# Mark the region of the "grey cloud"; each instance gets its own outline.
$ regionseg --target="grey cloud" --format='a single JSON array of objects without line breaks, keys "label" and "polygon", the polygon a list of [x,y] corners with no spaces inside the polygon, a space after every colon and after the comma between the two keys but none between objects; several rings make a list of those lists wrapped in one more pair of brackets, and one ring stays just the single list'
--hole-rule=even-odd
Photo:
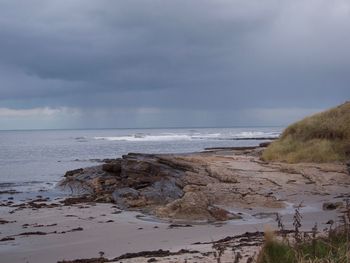
[{"label": "grey cloud", "polygon": [[15,107],[56,107],[65,106],[85,109],[125,107],[133,108],[150,107],[173,110],[185,109],[206,111],[217,109],[221,111],[244,110],[250,107],[263,108],[297,107],[304,108],[325,108],[349,99],[350,67],[350,26],[350,4],[346,0],[326,1],[241,1],[209,1],[205,0],[179,1],[91,1],[85,0],[55,1],[31,0],[26,2],[10,1],[0,1],[0,105]]}]

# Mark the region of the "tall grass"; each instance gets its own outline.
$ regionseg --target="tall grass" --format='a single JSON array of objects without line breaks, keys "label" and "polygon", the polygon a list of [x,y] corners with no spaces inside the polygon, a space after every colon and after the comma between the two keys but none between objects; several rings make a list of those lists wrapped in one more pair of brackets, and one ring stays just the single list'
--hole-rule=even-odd
[{"label": "tall grass", "polygon": [[286,128],[279,139],[271,144],[263,153],[262,158],[267,161],[275,160],[276,161],[285,161],[290,163],[303,162],[324,162],[343,161],[350,158],[350,101],[324,112],[313,115],[293,124]]},{"label": "tall grass", "polygon": [[[317,223],[312,229],[311,233],[304,232],[301,239],[294,232],[294,238],[290,239],[283,236],[283,240],[277,239],[273,232],[266,232],[265,237],[265,242],[258,256],[257,262],[260,263],[337,263],[349,263],[350,255],[349,239],[350,231],[349,227],[350,215],[350,204],[347,200],[347,206],[341,217],[343,220],[340,226],[334,228],[330,227],[327,234],[319,235],[318,236]],[[281,222],[281,217],[276,218],[282,233]],[[299,226],[293,231],[299,233]],[[296,216],[299,212],[299,209],[296,209]]]},{"label": "tall grass", "polygon": [[258,257],[258,263],[302,263],[306,262],[311,263],[321,262],[338,263],[349,263],[348,259],[349,253],[346,233],[344,229],[340,229],[336,230],[332,230],[328,237],[317,237],[314,239],[305,239],[295,244],[288,242],[279,241],[275,237],[274,239],[266,240],[264,245]]},{"label": "tall grass", "polygon": [[282,242],[277,240],[274,233],[271,231],[265,231],[265,241],[261,251],[258,256],[257,261],[259,263],[275,263],[279,262],[290,263],[295,263],[296,256],[295,251],[296,250],[292,249],[288,242]]}]

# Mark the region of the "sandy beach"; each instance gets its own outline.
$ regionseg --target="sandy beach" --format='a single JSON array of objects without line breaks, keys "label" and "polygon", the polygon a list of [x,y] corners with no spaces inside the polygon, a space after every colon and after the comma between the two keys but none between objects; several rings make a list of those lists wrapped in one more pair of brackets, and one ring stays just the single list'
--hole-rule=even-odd
[{"label": "sandy beach", "polygon": [[[66,260],[97,258],[101,256],[111,262],[149,262],[153,258],[159,262],[216,262],[219,253],[222,262],[232,262],[237,257],[242,257],[241,262],[251,262],[256,256],[263,239],[262,231],[268,226],[277,230],[276,213],[280,214],[287,229],[292,229],[293,216],[296,207],[301,203],[302,229],[309,230],[317,223],[320,231],[329,226],[330,219],[337,222],[338,211],[334,204],[340,205],[349,194],[350,177],[346,173],[344,165],[329,164],[315,165],[291,165],[276,163],[262,163],[250,152],[225,149],[187,155],[180,158],[190,158],[192,163],[198,165],[198,159],[211,164],[213,169],[225,169],[234,167],[230,174],[224,174],[235,178],[234,184],[239,192],[246,191],[247,186],[254,197],[247,199],[242,198],[234,203],[219,206],[239,216],[239,218],[228,220],[189,220],[193,218],[189,213],[188,218],[162,218],[151,212],[141,213],[141,207],[121,209],[114,203],[81,202],[74,204],[64,204],[62,199],[53,200],[45,199],[45,195],[39,198],[20,203],[12,202],[3,196],[0,209],[0,218],[2,223],[0,227],[0,262],[28,262],[45,263]],[[273,195],[275,202],[282,203],[281,207],[255,201],[262,192],[266,196],[266,192],[271,192],[268,196]],[[231,183],[226,177],[225,185],[221,182],[213,184],[224,188]],[[160,249],[168,252],[161,255],[153,252],[143,253],[147,251],[157,251]],[[217,196],[225,200],[225,196],[218,191]],[[142,253],[125,256],[125,253]],[[243,181],[250,179],[250,185]],[[220,252],[220,247],[225,247],[224,251]],[[80,261],[84,262],[100,262],[98,261]],[[263,177],[265,184],[260,183]],[[312,173],[317,168],[318,173]],[[204,194],[206,188],[202,188]]]},{"label": "sandy beach", "polygon": [[[228,236],[233,236],[249,232],[263,231],[266,225],[276,227],[273,216],[262,219],[241,220],[222,223],[204,224],[196,223],[176,224],[173,228],[171,222],[160,222],[136,212],[121,212],[112,205],[108,204],[98,204],[94,205],[79,205],[50,208],[44,208],[36,210],[28,209],[19,210],[12,214],[8,213],[13,209],[1,208],[0,218],[10,222],[1,226],[1,238],[13,236],[14,240],[2,241],[0,246],[1,262],[56,262],[60,260],[70,260],[80,258],[89,258],[98,257],[100,251],[105,252],[104,256],[111,259],[130,252],[151,251],[160,249],[175,251],[185,249],[202,252],[195,255],[203,257],[202,253],[212,251],[212,244],[202,245],[193,245],[193,243],[215,241]],[[329,219],[337,220],[337,216],[334,211],[324,212],[321,207],[307,207],[301,210],[303,214],[303,225],[305,229],[310,229],[316,221],[320,228],[326,227]],[[285,222],[291,226],[293,211],[285,209]],[[187,258],[189,262],[196,261],[192,254],[184,253],[180,258]],[[226,256],[232,259],[234,251]],[[122,262],[135,262],[133,258]],[[209,259],[216,260],[212,255]]]}]

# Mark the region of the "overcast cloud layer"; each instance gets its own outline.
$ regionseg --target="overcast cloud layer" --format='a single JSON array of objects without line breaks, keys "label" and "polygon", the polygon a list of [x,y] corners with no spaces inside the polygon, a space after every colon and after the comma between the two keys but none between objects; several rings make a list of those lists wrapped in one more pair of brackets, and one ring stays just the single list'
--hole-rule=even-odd
[{"label": "overcast cloud layer", "polygon": [[346,0],[249,0],[221,0],[133,1],[46,0],[0,1],[0,129],[27,128],[131,127],[178,126],[283,125],[309,114],[344,102],[350,98],[350,2]]}]

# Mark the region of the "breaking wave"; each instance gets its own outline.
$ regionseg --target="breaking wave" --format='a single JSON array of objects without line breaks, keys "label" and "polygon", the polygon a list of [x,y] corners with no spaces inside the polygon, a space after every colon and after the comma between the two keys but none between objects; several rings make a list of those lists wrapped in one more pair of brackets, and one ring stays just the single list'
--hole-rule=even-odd
[{"label": "breaking wave", "polygon": [[231,133],[226,134],[224,133],[211,133],[203,134],[199,133],[179,134],[171,134],[167,133],[163,134],[137,134],[117,136],[98,136],[92,138],[96,140],[119,141],[142,142],[149,141],[179,141],[202,140],[256,140],[273,139],[277,138],[280,134],[279,132],[271,132],[249,131],[243,131],[245,132]]},{"label": "breaking wave", "polygon": [[94,137],[94,139],[99,140],[118,141],[166,141],[187,140],[191,140],[191,136],[187,135],[174,134],[172,135],[144,135],[134,134],[136,135],[118,136],[96,137]]}]

